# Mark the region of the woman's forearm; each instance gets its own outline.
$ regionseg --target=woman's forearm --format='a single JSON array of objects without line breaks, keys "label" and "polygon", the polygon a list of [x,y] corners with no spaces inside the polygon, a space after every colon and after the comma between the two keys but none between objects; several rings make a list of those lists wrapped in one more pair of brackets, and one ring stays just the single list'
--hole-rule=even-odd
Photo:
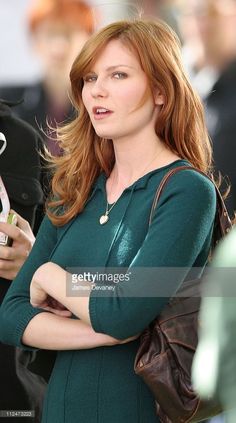
[{"label": "woman's forearm", "polygon": [[44,349],[57,350],[63,350],[86,349],[102,346],[110,346],[122,343],[125,343],[107,335],[96,333],[93,328],[80,320],[62,317],[48,312],[42,312],[33,317],[25,329],[22,339],[22,343],[26,345]]},{"label": "woman's forearm", "polygon": [[84,297],[84,290],[82,296],[79,295],[79,291],[77,296],[70,296],[66,294],[66,280],[69,275],[65,270],[56,264],[48,261],[39,267],[34,274],[31,282],[30,293],[30,302],[35,307],[46,309],[45,305],[47,301],[47,295],[48,295],[63,305],[82,321],[91,326],[89,310],[89,296],[91,288],[91,283],[86,281],[80,281],[80,285],[87,288],[87,295]]}]

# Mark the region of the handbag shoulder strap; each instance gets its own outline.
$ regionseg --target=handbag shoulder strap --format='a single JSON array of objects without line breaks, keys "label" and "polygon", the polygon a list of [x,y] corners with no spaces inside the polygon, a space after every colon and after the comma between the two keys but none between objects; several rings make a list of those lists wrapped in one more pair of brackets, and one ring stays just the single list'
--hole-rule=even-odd
[{"label": "handbag shoulder strap", "polygon": [[170,171],[165,174],[158,187],[155,194],[150,214],[149,221],[149,227],[152,222],[155,210],[157,206],[160,197],[167,183],[171,177],[177,173],[182,170],[193,170],[201,174],[206,177],[212,182],[214,186],[216,191],[217,201],[216,214],[213,235],[213,246],[218,243],[220,239],[228,233],[232,227],[232,223],[227,211],[224,201],[220,192],[218,188],[212,179],[208,175],[194,167],[186,165],[182,166],[179,166],[170,170]]}]

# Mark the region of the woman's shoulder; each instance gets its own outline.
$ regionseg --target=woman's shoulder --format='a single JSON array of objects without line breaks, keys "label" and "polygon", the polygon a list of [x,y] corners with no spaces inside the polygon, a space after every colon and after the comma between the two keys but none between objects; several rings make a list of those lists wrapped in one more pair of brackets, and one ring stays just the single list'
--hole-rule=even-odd
[{"label": "woman's shoulder", "polygon": [[151,178],[154,184],[157,182],[161,183],[168,174],[170,175],[167,181],[166,187],[177,188],[181,187],[184,189],[190,189],[192,190],[197,188],[208,189],[214,193],[215,191],[215,186],[213,181],[203,172],[199,171],[195,168],[186,160],[182,159],[178,159],[150,173]]},{"label": "woman's shoulder", "polygon": [[[183,200],[187,198],[191,207],[202,207],[204,203],[207,206],[211,205],[215,209],[216,201],[216,188],[213,180],[205,174],[201,172],[194,168],[189,164],[188,168],[179,169],[172,175],[167,183],[165,190],[166,190],[167,194],[176,196]],[[177,169],[178,165],[174,167]]]},{"label": "woman's shoulder", "polygon": [[170,175],[161,191],[160,202],[166,203],[166,200],[175,199],[179,202],[188,203],[191,207],[195,206],[197,207],[206,204],[210,204],[215,208],[216,198],[216,191],[214,182],[205,174],[198,171],[197,169],[193,168],[189,162],[185,160],[177,160],[167,166],[163,167],[162,172],[151,175],[153,176],[151,184],[156,186],[157,191],[163,182],[165,177],[170,173]]},{"label": "woman's shoulder", "polygon": [[187,168],[185,168],[178,170],[176,168],[176,172],[172,177],[172,181],[179,185],[180,186],[184,189],[194,191],[196,195],[198,189],[205,191],[206,190],[210,192],[215,194],[215,185],[212,179],[203,172],[201,172],[189,165]]}]

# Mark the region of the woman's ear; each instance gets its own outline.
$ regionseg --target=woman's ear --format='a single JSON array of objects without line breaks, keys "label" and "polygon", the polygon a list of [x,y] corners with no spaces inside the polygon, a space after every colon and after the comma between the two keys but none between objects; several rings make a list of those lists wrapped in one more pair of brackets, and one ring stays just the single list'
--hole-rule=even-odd
[{"label": "woman's ear", "polygon": [[164,102],[164,95],[157,87],[155,91],[154,98],[155,104],[160,106],[164,104],[165,100]]}]

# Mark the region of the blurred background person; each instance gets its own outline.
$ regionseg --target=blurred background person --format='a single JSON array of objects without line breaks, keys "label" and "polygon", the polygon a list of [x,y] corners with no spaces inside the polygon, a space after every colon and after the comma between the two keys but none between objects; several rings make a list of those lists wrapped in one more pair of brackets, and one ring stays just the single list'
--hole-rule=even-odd
[{"label": "blurred background person", "polygon": [[219,398],[225,411],[225,421],[228,423],[235,423],[236,419],[236,341],[236,286],[235,282],[236,278],[236,227],[231,232],[220,245],[215,255],[210,273],[206,281],[203,298],[201,306],[200,320],[201,322],[198,347],[194,358],[193,367],[193,382],[196,389],[203,398],[206,399],[215,395]]},{"label": "blurred background person", "polygon": [[[0,146],[0,174],[10,201],[10,205],[17,213],[17,226],[0,222],[0,232],[3,232],[12,239],[12,247],[0,245],[0,304],[1,304],[14,278],[26,259],[34,242],[34,237],[31,227],[35,228],[39,225],[37,209],[44,202],[43,181],[43,175],[39,151],[42,150],[43,142],[37,131],[21,120],[13,116],[11,106],[0,100],[0,131],[1,135]],[[11,417],[12,422],[24,423],[31,422],[40,423],[41,406],[46,385],[45,380],[28,370],[22,361],[23,357],[19,349],[0,343],[0,410],[27,410],[35,413],[35,418],[23,417]],[[1,423],[8,422],[10,418],[1,416]],[[2,204],[0,200],[0,213],[2,210]]]},{"label": "blurred background person", "polygon": [[[69,71],[73,61],[88,38],[94,29],[94,12],[91,6],[86,2],[82,0],[33,0],[29,3],[28,18],[28,24],[31,37],[32,45],[42,64],[42,77],[40,81],[29,85],[22,85],[3,87],[0,90],[0,97],[10,101],[14,101],[23,99],[24,101],[15,108],[15,112],[20,117],[32,125],[37,128],[42,127],[43,131],[47,133],[47,120],[51,127],[56,127],[56,122],[62,122],[72,117],[72,107],[69,98],[68,88],[69,86]],[[46,139],[47,145],[50,151],[54,154],[60,154],[59,148],[53,139],[53,132]]]},{"label": "blurred background person", "polygon": [[[232,217],[236,206],[236,168],[235,164],[236,154],[236,38],[236,0],[177,0],[180,7],[180,27],[185,42],[196,56],[198,60],[193,63],[191,76],[193,83],[205,102],[207,123],[208,128],[213,144],[213,153],[216,170],[221,172],[223,176],[228,176],[231,187],[231,192],[226,200],[226,204]],[[198,48],[196,51],[191,32],[191,26],[194,33],[194,39],[198,44]],[[186,22],[189,23],[190,30],[186,32]]]},{"label": "blurred background person", "polygon": [[166,22],[173,28],[176,33],[180,36],[179,26],[178,24],[176,10],[176,5],[174,0],[145,0],[141,1],[135,0],[127,0],[126,5],[127,3],[127,13],[136,13],[136,15],[141,15],[142,17],[146,17],[152,19],[156,17],[163,19]]},{"label": "blurred background person", "polygon": [[[194,7],[196,7],[198,0],[171,0],[174,5],[175,14],[179,30],[182,43],[182,52],[184,64],[190,78],[193,84],[196,85],[196,81],[195,78],[198,73],[204,66],[204,53],[203,44],[199,32],[197,20],[195,15],[192,11]],[[199,87],[202,95],[201,87]]]}]

